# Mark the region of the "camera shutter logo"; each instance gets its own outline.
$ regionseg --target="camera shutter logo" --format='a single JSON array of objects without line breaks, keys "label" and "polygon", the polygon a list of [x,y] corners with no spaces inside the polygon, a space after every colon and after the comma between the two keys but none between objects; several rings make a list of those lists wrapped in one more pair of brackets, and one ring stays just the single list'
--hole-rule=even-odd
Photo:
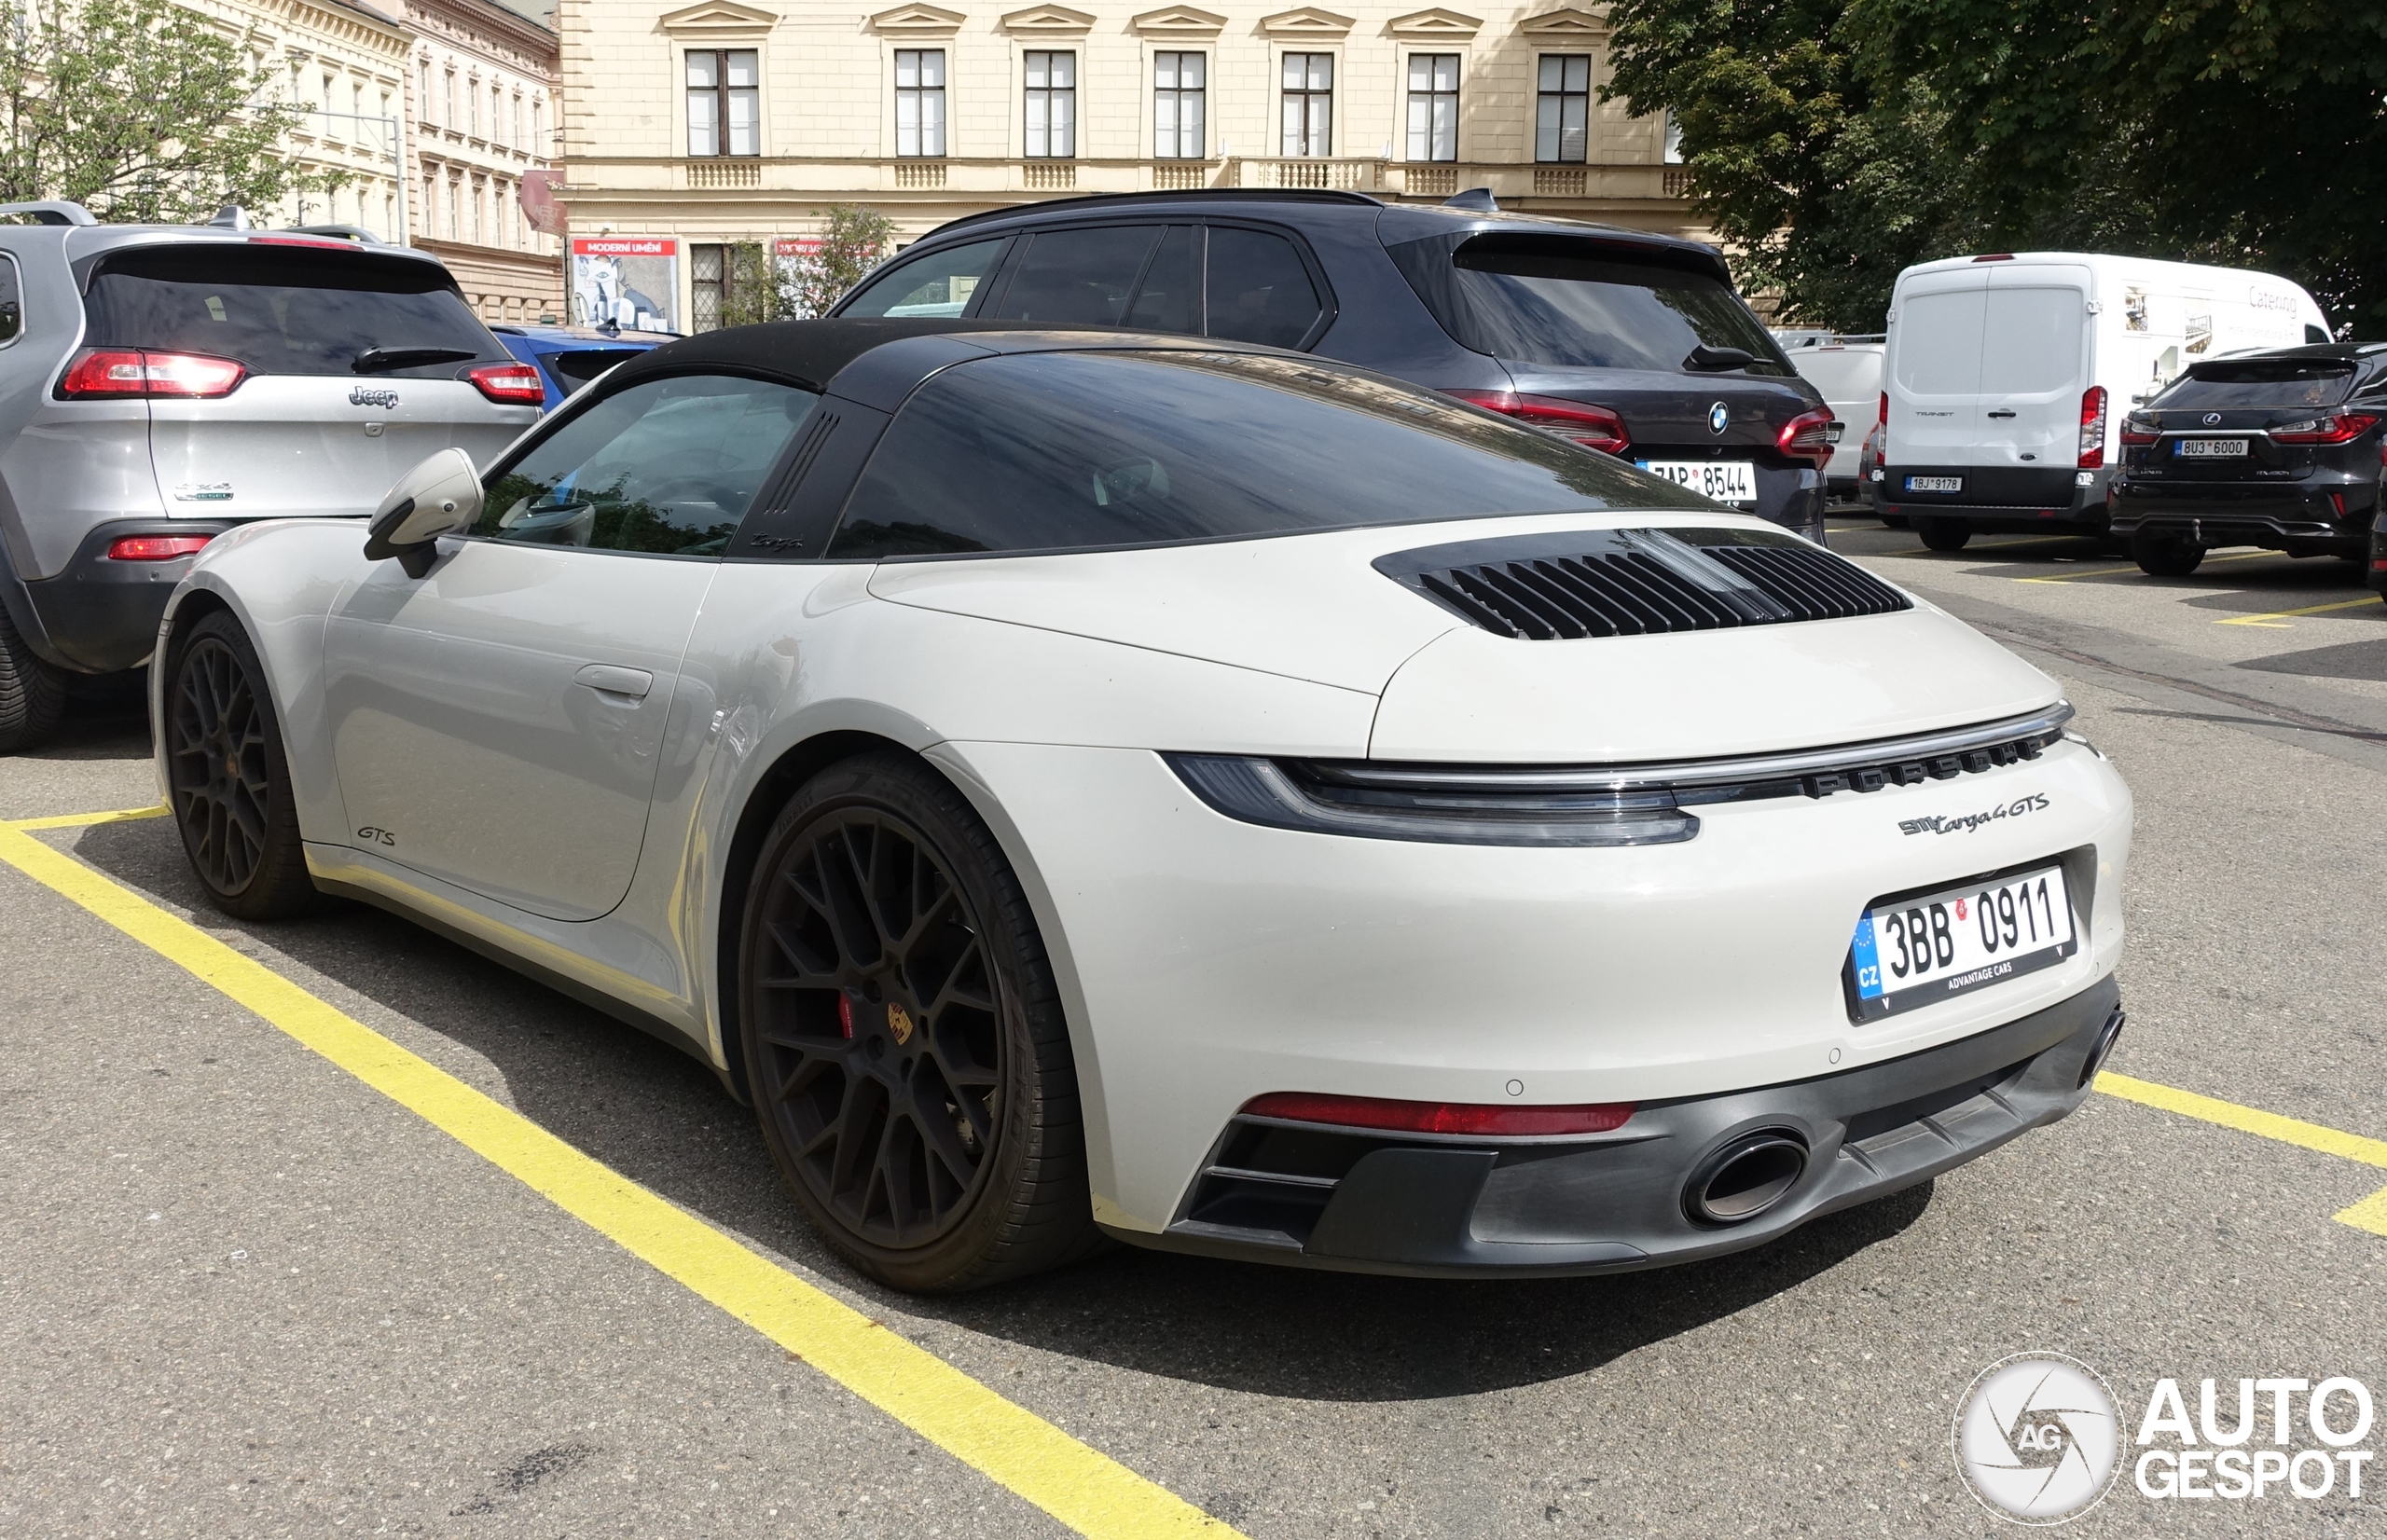
[{"label": "camera shutter logo", "polygon": [[2118,1468],[2120,1432],[2113,1395],[2092,1369],[2062,1354],[2028,1353],[1999,1360],[1975,1379],[1960,1404],[1952,1436],[1957,1466],[1976,1498],[1998,1516],[2027,1525],[2043,1526],[2063,1523],[2092,1509],[2107,1493]]}]

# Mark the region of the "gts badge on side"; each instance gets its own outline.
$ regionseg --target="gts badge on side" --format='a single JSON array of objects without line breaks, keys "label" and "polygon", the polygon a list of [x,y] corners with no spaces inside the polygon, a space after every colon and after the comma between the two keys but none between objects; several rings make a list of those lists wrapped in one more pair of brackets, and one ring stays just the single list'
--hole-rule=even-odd
[{"label": "gts badge on side", "polygon": [[399,396],[396,391],[389,389],[377,389],[359,386],[352,390],[348,398],[351,404],[365,406],[379,406],[388,409],[393,409],[399,405]]},{"label": "gts badge on side", "polygon": [[365,844],[394,846],[396,842],[393,832],[368,825],[356,831],[356,837]]}]

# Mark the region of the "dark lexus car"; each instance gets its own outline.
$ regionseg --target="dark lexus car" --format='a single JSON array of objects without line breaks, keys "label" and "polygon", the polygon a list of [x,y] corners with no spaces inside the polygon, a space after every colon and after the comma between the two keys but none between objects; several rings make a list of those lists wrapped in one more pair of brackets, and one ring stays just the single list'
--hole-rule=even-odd
[{"label": "dark lexus car", "polygon": [[857,286],[831,313],[846,317],[947,317],[1164,331],[1275,345],[1359,364],[1452,394],[1620,456],[1715,499],[1823,540],[1824,467],[1839,433],[1831,415],[1734,290],[1722,259],[1709,246],[1646,232],[1497,212],[1481,193],[1449,205],[1393,205],[1358,192],[1221,190],[1079,198],[971,216],[942,227]]},{"label": "dark lexus car", "polygon": [[2370,555],[2374,521],[2381,510],[2382,438],[2387,436],[2387,344],[2338,343],[2250,352],[2199,363],[2125,420],[2120,434],[2125,461],[2108,489],[2114,536],[2126,539],[2140,568],[2159,575],[2186,575],[2216,545],[2256,545],[2300,557],[2325,555],[2360,560]]}]

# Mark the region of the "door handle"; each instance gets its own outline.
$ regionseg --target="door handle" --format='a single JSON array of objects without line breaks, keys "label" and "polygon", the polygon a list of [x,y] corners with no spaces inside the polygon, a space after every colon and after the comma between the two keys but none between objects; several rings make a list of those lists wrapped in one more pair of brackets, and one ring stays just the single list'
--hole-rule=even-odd
[{"label": "door handle", "polygon": [[645,697],[651,689],[654,676],[648,671],[622,667],[591,663],[577,669],[573,682],[600,693],[638,699]]},{"label": "door handle", "polygon": [[1985,413],[1987,417],[1994,419],[2011,419],[2016,417],[2017,413],[2011,409],[1995,409]]}]

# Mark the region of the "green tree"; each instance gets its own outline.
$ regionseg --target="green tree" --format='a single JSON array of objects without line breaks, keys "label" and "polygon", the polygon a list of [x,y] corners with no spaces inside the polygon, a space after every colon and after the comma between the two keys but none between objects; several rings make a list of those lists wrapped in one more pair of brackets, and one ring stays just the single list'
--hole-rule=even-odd
[{"label": "green tree", "polygon": [[820,316],[883,259],[896,231],[891,221],[875,210],[863,206],[839,203],[828,208],[818,252],[793,268],[780,285],[784,314],[796,317]]},{"label": "green tree", "polygon": [[163,0],[58,0],[36,7],[12,7],[0,37],[0,200],[70,199],[83,203],[102,221],[186,223],[208,218],[226,202],[269,209],[293,193],[324,191],[346,181],[344,173],[310,174],[284,157],[280,141],[301,115],[289,103],[263,103],[279,83],[250,50],[251,40],[228,36],[199,13]]}]

